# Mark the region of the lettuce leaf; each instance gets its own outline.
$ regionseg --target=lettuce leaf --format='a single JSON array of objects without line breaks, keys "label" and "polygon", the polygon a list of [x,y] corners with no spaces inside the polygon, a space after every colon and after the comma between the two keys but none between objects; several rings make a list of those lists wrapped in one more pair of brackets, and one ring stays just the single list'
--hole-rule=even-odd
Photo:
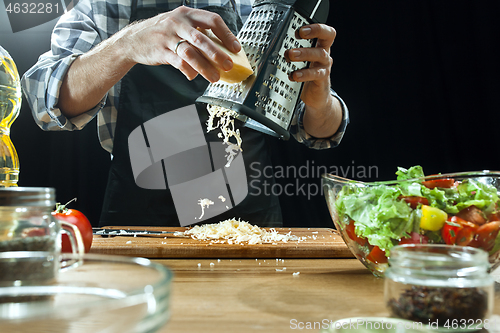
[{"label": "lettuce leaf", "polygon": [[365,237],[371,245],[375,245],[386,251],[390,250],[400,238],[408,236],[414,228],[414,216],[411,209],[407,203],[397,198],[402,194],[400,187],[381,185],[356,188],[349,190],[345,186],[340,193],[336,202],[339,214],[345,214],[355,221],[356,233],[359,236]]}]

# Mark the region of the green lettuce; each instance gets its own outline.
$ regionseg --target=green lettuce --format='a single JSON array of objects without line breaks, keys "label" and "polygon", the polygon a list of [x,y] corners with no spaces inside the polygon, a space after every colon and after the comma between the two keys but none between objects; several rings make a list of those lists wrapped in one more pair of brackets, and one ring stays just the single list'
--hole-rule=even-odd
[{"label": "green lettuce", "polygon": [[356,188],[355,190],[344,187],[340,192],[336,202],[337,208],[340,215],[346,214],[355,221],[356,231],[357,235],[367,238],[369,243],[377,246],[386,252],[392,248],[397,240],[403,237],[407,237],[414,228],[415,219],[411,209],[408,204],[398,198],[402,193],[400,188],[393,186],[381,185]]},{"label": "green lettuce", "polygon": [[[437,188],[430,189],[426,187],[417,179],[425,176],[421,166],[415,166],[408,169],[399,167],[396,173],[399,183],[395,185],[381,184],[372,184],[368,186],[345,186],[340,192],[335,203],[340,216],[349,216],[342,222],[347,223],[349,219],[354,220],[356,234],[367,239],[370,244],[377,246],[389,255],[390,249],[399,242],[401,238],[408,237],[411,232],[420,232],[420,226],[421,208],[411,209],[407,203],[399,198],[403,196],[421,196],[427,198],[430,206],[438,208],[449,214],[456,214],[461,210],[470,206],[474,205],[486,212],[496,210],[499,199],[496,187],[471,179],[465,179],[457,187],[449,188]],[[431,233],[426,231],[427,236],[434,242],[442,242],[440,232]],[[495,245],[496,248],[500,248],[500,235]],[[416,179],[411,181],[405,180]]]}]

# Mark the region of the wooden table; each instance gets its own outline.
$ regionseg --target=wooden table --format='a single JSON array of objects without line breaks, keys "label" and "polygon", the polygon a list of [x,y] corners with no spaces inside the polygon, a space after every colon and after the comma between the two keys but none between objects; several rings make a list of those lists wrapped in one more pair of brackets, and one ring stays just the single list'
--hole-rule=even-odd
[{"label": "wooden table", "polygon": [[[161,258],[161,252],[165,255],[170,252],[159,246],[164,244],[152,245],[156,250],[152,251],[152,261],[168,266],[175,274],[172,287],[171,310],[171,319],[159,332],[285,332],[303,331],[317,332],[324,326],[339,319],[352,317],[367,316],[387,317],[388,313],[383,302],[384,280],[375,277],[356,259],[342,257],[346,253],[341,249],[323,258],[307,258],[279,257],[256,258],[217,257],[190,258],[187,254],[200,253],[191,248],[188,241],[188,252],[178,250],[185,256],[181,258]],[[136,251],[146,248],[137,242],[151,242],[153,240],[125,237],[106,240],[99,238],[93,245],[92,253],[101,253],[133,255],[132,247],[136,245]],[[494,314],[500,315],[500,284],[496,283]],[[326,246],[337,246],[337,240],[334,236]],[[495,272],[496,280],[500,282],[500,268]],[[281,251],[283,255],[300,253]],[[176,240],[170,243],[181,246]],[[500,325],[500,317],[496,317],[497,321]],[[110,244],[116,244],[115,250]],[[269,250],[261,252],[269,254]],[[242,252],[244,256],[249,252]]]},{"label": "wooden table", "polygon": [[[170,267],[175,273],[171,303],[172,315],[170,322],[159,332],[287,332],[300,331],[319,332],[322,324],[344,318],[373,316],[388,317],[383,301],[384,279],[374,277],[357,259],[287,259],[283,261],[246,259],[199,260],[195,259],[184,260],[153,260]],[[494,314],[500,315],[500,284],[496,283]],[[316,322],[316,329],[298,329],[307,326],[309,322],[312,328]],[[496,270],[496,278],[500,283],[500,270]],[[500,325],[500,316],[495,319]],[[301,272],[294,276],[293,272]]]}]

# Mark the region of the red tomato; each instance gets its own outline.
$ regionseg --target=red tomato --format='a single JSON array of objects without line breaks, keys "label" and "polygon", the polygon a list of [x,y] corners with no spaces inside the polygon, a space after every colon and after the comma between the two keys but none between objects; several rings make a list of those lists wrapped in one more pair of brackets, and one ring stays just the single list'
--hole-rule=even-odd
[{"label": "red tomato", "polygon": [[493,221],[495,222],[490,222],[483,225],[477,228],[476,233],[476,239],[478,243],[479,247],[489,252],[494,246],[496,237],[497,237],[500,230],[500,221]]},{"label": "red tomato", "polygon": [[492,213],[488,218],[488,222],[496,221],[500,221],[500,212],[494,212],[496,213]]},{"label": "red tomato", "polygon": [[463,226],[459,225],[456,226],[445,223],[445,224],[441,231],[442,237],[446,244],[451,245],[455,245],[456,243],[456,239],[458,234],[463,228]]},{"label": "red tomato", "polygon": [[388,259],[385,253],[385,251],[381,250],[378,246],[374,246],[370,253],[368,255],[366,259],[375,263],[387,263],[388,261]]},{"label": "red tomato", "polygon": [[475,231],[478,226],[471,222],[465,220],[457,216],[450,216],[447,221],[451,223],[445,223],[445,224],[441,231],[441,234],[446,244],[451,245],[459,245],[466,246],[470,244],[473,240],[475,235]]},{"label": "red tomato", "polygon": [[415,232],[411,232],[410,237],[404,238],[403,238],[399,241],[399,245],[404,244],[427,244],[429,240],[427,236],[419,234],[420,233]]},{"label": "red tomato", "polygon": [[[85,215],[81,212],[77,210],[71,209],[67,209],[65,205],[56,204],[56,210],[52,214],[56,219],[60,220],[65,221],[74,225],[78,228],[81,234],[83,241],[86,254],[90,250],[93,238],[93,233],[91,224]],[[72,249],[70,240],[68,234],[62,234],[62,253],[72,253]]]},{"label": "red tomato", "polygon": [[354,221],[352,220],[350,220],[349,224],[348,224],[345,226],[345,230],[350,239],[356,242],[360,245],[363,246],[367,245],[367,239],[362,237],[357,236],[355,232],[355,228]]},{"label": "red tomato", "polygon": [[478,225],[474,223],[468,221],[458,216],[452,216],[448,218],[448,220],[449,222],[461,225],[463,227],[468,227],[473,229],[477,229]]},{"label": "red tomato", "polygon": [[473,205],[463,209],[457,214],[455,215],[467,221],[469,221],[479,225],[486,223],[486,218],[484,214],[480,209]]},{"label": "red tomato", "polygon": [[405,202],[409,204],[412,209],[416,209],[417,208],[419,204],[425,205],[429,205],[429,202],[427,198],[418,196],[401,196],[398,198],[405,201]]},{"label": "red tomato", "polygon": [[467,246],[473,241],[475,236],[475,232],[473,228],[467,227],[465,227],[459,231],[456,238],[456,245],[463,246]]},{"label": "red tomato", "polygon": [[426,187],[430,189],[432,189],[436,187],[445,188],[450,188],[454,186],[455,184],[455,180],[451,178],[444,178],[440,179],[434,179],[422,182],[422,184]]}]

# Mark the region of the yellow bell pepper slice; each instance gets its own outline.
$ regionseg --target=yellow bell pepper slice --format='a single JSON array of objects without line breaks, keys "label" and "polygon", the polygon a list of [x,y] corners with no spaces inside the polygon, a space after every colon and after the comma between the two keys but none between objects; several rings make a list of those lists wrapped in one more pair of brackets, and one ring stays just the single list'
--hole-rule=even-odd
[{"label": "yellow bell pepper slice", "polygon": [[444,225],[448,217],[447,213],[437,208],[425,205],[422,205],[422,214],[420,222],[420,227],[425,230],[436,231],[440,230]]}]

